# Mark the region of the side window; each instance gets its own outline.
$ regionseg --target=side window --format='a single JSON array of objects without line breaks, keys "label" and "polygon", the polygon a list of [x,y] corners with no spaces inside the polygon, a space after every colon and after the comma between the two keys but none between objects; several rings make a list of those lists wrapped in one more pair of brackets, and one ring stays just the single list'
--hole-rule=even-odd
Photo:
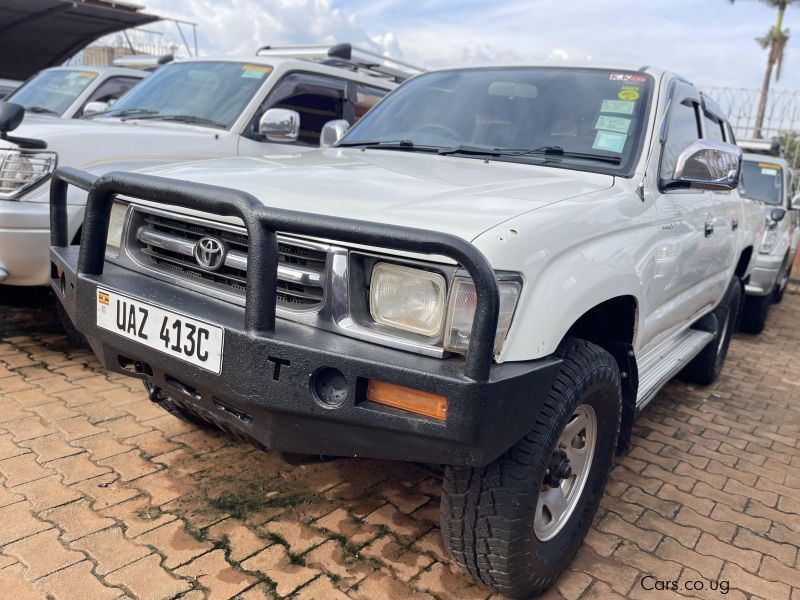
[{"label": "side window", "polygon": [[704,138],[713,140],[724,141],[724,124],[704,111],[703,116]]},{"label": "side window", "polygon": [[667,133],[662,156],[660,172],[660,179],[670,179],[673,175],[678,156],[683,149],[690,143],[700,138],[697,110],[697,105],[688,99],[683,102],[672,104],[668,118]]},{"label": "side window", "polygon": [[354,114],[356,122],[386,95],[389,91],[360,83],[356,83],[356,96],[354,104]]},{"label": "side window", "polygon": [[[131,88],[140,82],[143,79],[132,77],[126,77],[121,76],[117,77],[112,77],[103,82],[89,97],[84,105],[89,102],[98,101],[108,102],[117,100]],[[80,113],[84,110],[82,106]]]},{"label": "side window", "polygon": [[248,130],[248,136],[264,141],[263,136],[258,135],[258,122],[263,112],[270,108],[283,108],[297,111],[300,116],[300,133],[298,142],[302,144],[318,146],[323,125],[331,120],[344,118],[346,98],[346,82],[332,77],[303,73],[293,73],[285,76],[273,89],[256,115]]}]

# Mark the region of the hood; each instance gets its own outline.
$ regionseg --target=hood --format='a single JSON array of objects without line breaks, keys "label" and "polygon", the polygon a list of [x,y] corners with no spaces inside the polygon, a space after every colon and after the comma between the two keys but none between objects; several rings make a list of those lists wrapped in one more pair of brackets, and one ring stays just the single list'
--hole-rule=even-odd
[{"label": "hood", "polygon": [[[143,159],[141,164],[174,162],[180,160],[195,160],[235,154],[235,146],[229,133],[222,130],[179,123],[133,121],[65,119],[50,116],[26,114],[22,124],[12,132],[13,136],[39,139],[47,142],[47,151],[57,152],[59,166],[69,166],[81,168],[92,168],[108,163],[129,162],[133,159]],[[17,148],[12,142],[0,140],[0,148]]]},{"label": "hood", "polygon": [[434,230],[453,234],[470,241],[488,229],[518,215],[563,200],[609,188],[613,185],[613,176],[522,164],[386,150],[329,149],[282,157],[221,159],[160,167],[143,171],[154,175],[240,189],[250,193],[267,205],[287,209]]}]

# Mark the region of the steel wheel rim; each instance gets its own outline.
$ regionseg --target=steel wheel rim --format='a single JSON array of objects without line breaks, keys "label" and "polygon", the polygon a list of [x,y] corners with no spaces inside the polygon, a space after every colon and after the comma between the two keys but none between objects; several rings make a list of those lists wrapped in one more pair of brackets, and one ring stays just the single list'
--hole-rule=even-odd
[{"label": "steel wheel rim", "polygon": [[597,441],[597,419],[595,411],[589,404],[581,404],[575,411],[562,432],[553,454],[564,451],[569,459],[572,474],[555,487],[543,482],[540,490],[534,517],[534,533],[541,542],[549,541],[560,533],[574,512],[581,497],[590,473]]}]

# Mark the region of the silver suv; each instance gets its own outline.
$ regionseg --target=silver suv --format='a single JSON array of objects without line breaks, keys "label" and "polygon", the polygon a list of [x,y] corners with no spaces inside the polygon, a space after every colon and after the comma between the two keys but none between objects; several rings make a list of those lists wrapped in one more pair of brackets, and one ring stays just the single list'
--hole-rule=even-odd
[{"label": "silver suv", "polygon": [[794,174],[787,162],[779,156],[780,150],[771,142],[761,140],[739,141],[740,146],[747,151],[743,156],[742,186],[740,193],[762,204],[766,223],[766,228],[757,253],[755,267],[745,289],[746,293],[741,329],[746,332],[757,334],[764,330],[771,305],[782,300],[790,278],[791,271],[800,241],[800,196],[790,197]]}]

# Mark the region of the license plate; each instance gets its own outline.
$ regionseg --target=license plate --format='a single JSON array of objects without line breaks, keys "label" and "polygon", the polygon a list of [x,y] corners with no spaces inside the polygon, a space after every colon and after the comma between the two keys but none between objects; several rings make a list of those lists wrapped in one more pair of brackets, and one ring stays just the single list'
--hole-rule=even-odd
[{"label": "license plate", "polygon": [[98,327],[102,328],[199,367],[217,374],[221,373],[223,338],[223,328],[188,317],[129,297],[113,291],[97,288],[97,309],[96,318]]}]

